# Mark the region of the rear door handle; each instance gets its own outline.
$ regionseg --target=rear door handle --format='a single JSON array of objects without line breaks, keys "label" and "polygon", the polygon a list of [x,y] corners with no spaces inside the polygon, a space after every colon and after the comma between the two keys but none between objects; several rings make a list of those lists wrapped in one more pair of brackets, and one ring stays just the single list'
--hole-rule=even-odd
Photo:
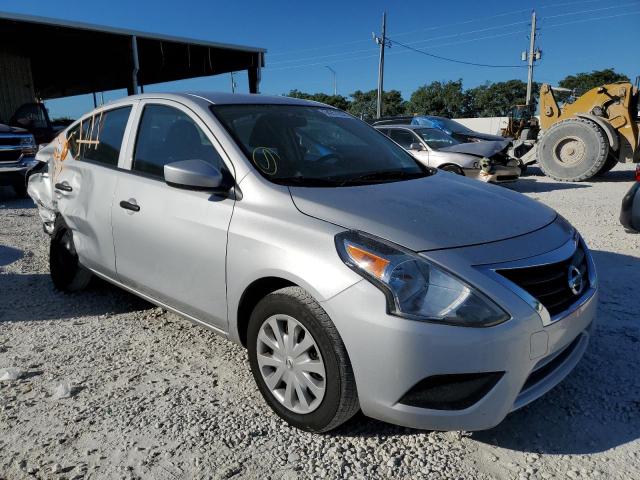
[{"label": "rear door handle", "polygon": [[66,192],[70,192],[74,190],[73,189],[66,181],[64,182],[55,184],[55,188],[58,190]]},{"label": "rear door handle", "polygon": [[140,206],[135,203],[133,203],[130,201],[126,201],[122,200],[119,204],[121,208],[135,212],[141,211],[140,210]]}]

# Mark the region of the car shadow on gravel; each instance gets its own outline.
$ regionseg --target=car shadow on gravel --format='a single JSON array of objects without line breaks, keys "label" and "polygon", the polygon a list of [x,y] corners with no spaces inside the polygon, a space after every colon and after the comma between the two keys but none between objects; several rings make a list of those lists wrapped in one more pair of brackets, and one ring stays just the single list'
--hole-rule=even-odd
[{"label": "car shadow on gravel", "polygon": [[7,246],[3,245],[0,245],[0,272],[2,267],[9,265],[17,261],[24,256],[24,252],[22,250]]},{"label": "car shadow on gravel", "polygon": [[594,177],[588,181],[595,183],[599,183],[632,182],[635,178],[635,174],[634,170],[624,169],[626,170],[617,170],[615,169],[602,176]]},{"label": "car shadow on gravel", "polygon": [[[517,451],[558,454],[584,454],[606,451],[640,438],[640,399],[637,394],[637,374],[640,363],[640,326],[637,320],[637,300],[640,296],[640,258],[595,249],[592,253],[599,273],[600,293],[597,328],[584,357],[573,372],[560,384],[535,402],[507,416],[504,421],[492,429],[466,434],[470,440]],[[365,417],[361,412],[330,434],[342,437],[376,437],[383,438],[423,433],[421,431],[392,425]]]},{"label": "car shadow on gravel", "polygon": [[471,438],[484,443],[515,450],[557,454],[585,454],[606,451],[640,438],[640,399],[638,395],[638,366],[640,362],[640,326],[637,320],[637,300],[640,296],[640,258],[595,249],[592,253],[598,271],[600,291],[597,327],[584,357],[573,372],[558,386],[541,398],[528,406],[507,416],[503,422],[491,430],[471,433]]},{"label": "car shadow on gravel", "polygon": [[13,189],[9,187],[0,186],[0,210],[11,209],[27,209],[36,208],[35,204],[31,198],[20,198],[15,195]]},{"label": "car shadow on gravel", "polygon": [[28,274],[2,273],[0,277],[0,291],[2,295],[2,301],[0,305],[0,325],[4,322],[38,321],[47,320],[60,320],[91,316],[113,315],[138,311],[149,310],[156,307],[140,298],[95,277],[87,289],[73,294],[65,294],[55,290],[48,274]]},{"label": "car shadow on gravel", "polygon": [[544,182],[540,182],[532,178],[522,178],[513,183],[504,184],[505,187],[521,193],[541,193],[559,190],[577,189],[590,188],[590,185],[576,183],[556,182],[552,183]]}]

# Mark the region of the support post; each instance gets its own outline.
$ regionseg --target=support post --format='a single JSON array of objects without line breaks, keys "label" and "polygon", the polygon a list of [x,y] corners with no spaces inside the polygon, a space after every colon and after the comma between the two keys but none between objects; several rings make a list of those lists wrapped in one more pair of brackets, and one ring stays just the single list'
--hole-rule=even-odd
[{"label": "support post", "polygon": [[261,79],[261,68],[264,64],[263,57],[263,53],[259,53],[257,59],[256,65],[249,67],[248,71],[249,91],[250,93],[257,94],[259,93],[259,86]]},{"label": "support post", "polygon": [[97,108],[97,102],[96,93],[94,92],[92,92],[93,98],[93,102],[94,108]]},{"label": "support post", "polygon": [[137,42],[137,38],[134,34],[131,38],[132,56],[133,64],[132,79],[131,90],[130,94],[138,94],[138,80],[139,62]]}]

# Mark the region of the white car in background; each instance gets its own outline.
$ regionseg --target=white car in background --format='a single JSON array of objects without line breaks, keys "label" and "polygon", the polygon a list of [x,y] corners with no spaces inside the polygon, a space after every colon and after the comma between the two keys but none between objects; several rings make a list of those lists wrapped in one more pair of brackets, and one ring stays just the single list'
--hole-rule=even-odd
[{"label": "white car in background", "polygon": [[518,160],[509,157],[506,153],[510,140],[498,141],[485,141],[466,143],[461,143],[440,129],[426,127],[419,125],[376,125],[375,128],[382,132],[408,151],[424,165],[475,178],[486,182],[497,183],[511,182],[516,180],[520,177],[521,171]]}]

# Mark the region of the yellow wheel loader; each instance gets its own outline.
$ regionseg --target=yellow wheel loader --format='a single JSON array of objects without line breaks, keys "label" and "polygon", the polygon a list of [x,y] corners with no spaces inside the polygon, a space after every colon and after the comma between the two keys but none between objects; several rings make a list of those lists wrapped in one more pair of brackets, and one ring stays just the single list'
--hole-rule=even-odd
[{"label": "yellow wheel loader", "polygon": [[554,90],[549,84],[543,84],[540,91],[540,125],[541,133],[534,147],[535,151],[525,153],[527,157],[535,155],[540,166],[545,174],[559,181],[584,181],[594,176],[606,173],[618,163],[640,162],[638,103],[639,99],[638,87],[626,82],[618,82],[594,88],[560,107],[554,95]]}]

